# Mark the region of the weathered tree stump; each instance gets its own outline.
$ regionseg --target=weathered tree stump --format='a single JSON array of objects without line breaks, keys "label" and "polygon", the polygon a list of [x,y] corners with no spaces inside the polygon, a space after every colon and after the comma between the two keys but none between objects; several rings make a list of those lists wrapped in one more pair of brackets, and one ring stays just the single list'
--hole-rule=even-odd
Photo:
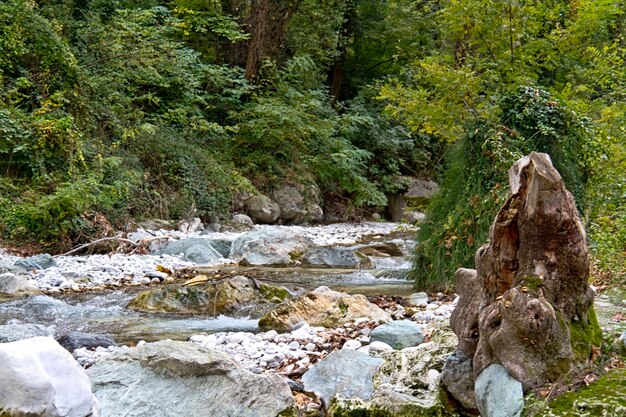
[{"label": "weathered tree stump", "polygon": [[589,261],[584,228],[579,218],[573,197],[566,189],[560,175],[553,166],[548,154],[532,153],[514,164],[509,173],[510,196],[497,215],[490,229],[489,242],[478,250],[475,257],[476,269],[459,269],[456,274],[457,288],[460,298],[451,318],[451,325],[459,340],[459,350],[473,360],[473,380],[492,363],[501,364],[526,390],[556,379],[577,365],[589,360],[593,345],[601,344],[601,334],[593,308],[593,294],[588,284]]}]

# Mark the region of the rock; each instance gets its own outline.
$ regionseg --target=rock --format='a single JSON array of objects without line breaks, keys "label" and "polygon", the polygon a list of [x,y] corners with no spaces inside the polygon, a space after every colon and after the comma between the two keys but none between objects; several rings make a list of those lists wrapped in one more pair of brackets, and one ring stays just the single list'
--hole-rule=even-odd
[{"label": "rock", "polygon": [[422,332],[422,326],[410,320],[400,320],[380,325],[371,331],[370,336],[370,340],[383,342],[389,345],[395,349],[402,349],[408,347],[417,345],[423,342],[425,338],[424,334]]},{"label": "rock", "polygon": [[280,331],[291,331],[299,322],[305,322],[313,326],[333,327],[363,317],[373,321],[386,322],[391,320],[390,315],[374,304],[369,302],[364,295],[354,295],[333,291],[326,287],[320,287],[302,295],[296,299],[281,304],[263,316],[259,321],[259,328],[264,329],[274,329]]},{"label": "rock", "polygon": [[386,353],[380,356],[385,361],[373,378],[375,389],[369,401],[335,398],[330,406],[329,415],[338,416],[360,415],[375,416],[439,416],[458,415],[448,411],[447,404],[442,403],[439,393],[439,372],[442,368],[447,358],[455,348],[457,338],[446,323],[440,323],[433,329],[431,341],[420,345]]},{"label": "rock", "polygon": [[276,202],[280,209],[280,217],[282,220],[296,224],[302,223],[304,220],[307,212],[304,199],[297,187],[293,185],[285,185],[275,190],[272,194],[274,202]]},{"label": "rock", "polygon": [[277,375],[269,374],[255,374],[244,369],[226,354],[212,350],[207,350],[190,342],[167,341],[146,344],[137,348],[125,350],[102,359],[87,370],[95,393],[100,400],[102,408],[102,417],[126,416],[131,417],[176,417],[210,416],[219,417],[235,416],[242,417],[273,417],[295,412],[293,396],[286,381]]},{"label": "rock", "polygon": [[416,293],[410,294],[407,298],[407,304],[408,306],[419,307],[424,307],[429,304],[428,303],[428,294],[424,292],[418,292],[420,293]]},{"label": "rock", "polygon": [[154,231],[159,230],[171,230],[175,228],[174,224],[169,221],[161,219],[152,219],[148,220],[145,220],[138,223],[137,225],[141,228],[145,230],[150,230]]},{"label": "rock", "polygon": [[500,364],[516,379],[522,383],[525,390],[556,380],[576,365],[584,365],[591,356],[593,346],[601,346],[601,333],[593,307],[593,293],[588,284],[589,261],[584,228],[579,218],[572,195],[566,190],[560,175],[553,166],[548,155],[534,152],[515,163],[509,172],[510,196],[498,213],[489,232],[489,242],[476,252],[476,269],[459,269],[456,274],[459,300],[451,317],[451,325],[459,340],[459,349],[473,360],[473,372],[474,378],[492,364]]},{"label": "rock", "polygon": [[247,202],[247,213],[254,222],[268,224],[275,223],[278,219],[281,213],[279,205],[273,201],[268,197],[264,195],[256,195]]},{"label": "rock", "polygon": [[435,182],[431,180],[426,180],[414,178],[411,178],[407,191],[404,194],[404,196],[408,201],[415,202],[415,200],[428,200],[434,196],[439,190],[439,185]]},{"label": "rock", "polygon": [[424,222],[426,220],[426,216],[423,212],[411,210],[404,210],[401,217],[401,221],[402,221],[413,224],[416,223]]},{"label": "rock", "polygon": [[482,417],[520,417],[524,404],[522,384],[511,376],[503,366],[498,364],[491,364],[481,372],[481,374],[476,378],[475,387],[475,394],[477,407]]},{"label": "rock", "polygon": [[362,347],[362,343],[357,340],[351,339],[349,339],[343,344],[342,349],[346,349],[357,350],[361,348]]},{"label": "rock", "polygon": [[302,260],[303,264],[315,266],[353,268],[371,268],[372,264],[367,256],[361,255],[350,249],[338,247],[317,247],[315,248],[309,248],[304,254]]},{"label": "rock", "polygon": [[621,351],[622,354],[626,354],[626,330],[624,331],[623,331],[618,340],[618,347],[617,345],[618,351]]},{"label": "rock", "polygon": [[210,240],[204,238],[194,237],[192,238],[185,238],[175,241],[170,242],[158,252],[160,254],[164,254],[176,256],[182,254],[185,260],[199,264],[210,264],[214,263],[223,257],[212,245]]},{"label": "rock", "polygon": [[472,360],[461,351],[457,351],[448,358],[444,366],[441,376],[441,380],[443,385],[449,394],[463,407],[467,409],[477,409],[476,404],[474,388],[474,380],[472,370]]},{"label": "rock", "polygon": [[391,346],[386,343],[379,341],[371,341],[369,345],[369,354],[373,356],[380,356],[380,354],[395,350]]},{"label": "rock", "polygon": [[218,252],[225,258],[228,258],[230,255],[231,248],[233,241],[228,239],[216,238],[208,239],[208,243]]},{"label": "rock", "polygon": [[239,231],[237,232],[246,231],[252,229],[254,225],[252,219],[248,216],[244,214],[233,214],[230,224],[230,228],[234,231]]},{"label": "rock", "polygon": [[64,335],[58,339],[59,344],[69,351],[71,354],[75,349],[84,348],[92,349],[98,347],[102,347],[117,346],[117,345],[111,336],[103,334],[97,334],[78,332],[71,332]]},{"label": "rock", "polygon": [[14,342],[0,344],[0,382],[0,416],[85,417],[99,415],[99,405],[92,393],[89,380],[85,372],[65,349],[60,346],[54,339],[47,337],[35,337]]},{"label": "rock", "polygon": [[43,337],[52,336],[54,332],[53,329],[39,324],[7,324],[5,325],[0,325],[0,343],[14,342],[15,341],[37,337]]},{"label": "rock", "polygon": [[233,243],[231,249],[230,258],[238,260],[241,264],[250,265],[287,265],[291,264],[302,256],[311,243],[309,240],[288,229],[272,226],[268,226],[261,229],[249,232],[237,238]]},{"label": "rock", "polygon": [[329,404],[331,399],[337,395],[349,399],[355,398],[369,401],[374,389],[372,378],[384,361],[378,358],[371,357],[363,353],[348,349],[342,349],[331,353],[303,375],[302,380],[306,391],[314,392],[323,399],[325,403]]},{"label": "rock", "polygon": [[192,233],[202,231],[204,230],[204,226],[200,218],[196,217],[189,220],[184,220],[178,223],[178,229],[184,233]]},{"label": "rock", "polygon": [[8,272],[6,273],[0,274],[0,293],[5,294],[12,294],[16,295],[23,294],[35,294],[40,292],[36,285],[35,281],[32,280],[24,276],[18,275]]},{"label": "rock", "polygon": [[283,288],[262,284],[257,288],[254,282],[244,276],[237,276],[230,279],[219,280],[212,282],[199,276],[195,278],[202,282],[207,282],[203,285],[184,286],[170,285],[143,292],[129,302],[128,308],[138,311],[147,312],[156,312],[186,314],[202,314],[212,316],[234,311],[242,306],[250,303],[279,302],[290,296],[289,291]]},{"label": "rock", "polygon": [[44,253],[45,254],[40,254],[19,260],[15,262],[15,265],[23,268],[27,270],[37,270],[46,269],[57,265],[52,256]]}]

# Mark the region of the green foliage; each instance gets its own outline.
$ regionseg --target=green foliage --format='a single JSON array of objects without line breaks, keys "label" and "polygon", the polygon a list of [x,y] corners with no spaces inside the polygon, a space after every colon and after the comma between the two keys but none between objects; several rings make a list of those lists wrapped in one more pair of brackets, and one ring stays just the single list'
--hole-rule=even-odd
[{"label": "green foliage", "polygon": [[568,189],[578,192],[581,204],[587,171],[585,165],[580,163],[582,144],[590,139],[581,119],[558,103],[545,91],[534,88],[524,87],[514,93],[506,96],[500,102],[500,122],[495,124],[479,121],[467,129],[467,136],[455,143],[446,156],[446,167],[441,192],[433,200],[428,209],[429,217],[419,231],[416,258],[412,275],[418,287],[430,289],[449,288],[453,285],[454,272],[460,267],[472,267],[475,251],[488,239],[488,230],[498,210],[508,196],[507,171],[516,160],[532,151],[546,152],[551,155],[556,168],[561,172]]}]

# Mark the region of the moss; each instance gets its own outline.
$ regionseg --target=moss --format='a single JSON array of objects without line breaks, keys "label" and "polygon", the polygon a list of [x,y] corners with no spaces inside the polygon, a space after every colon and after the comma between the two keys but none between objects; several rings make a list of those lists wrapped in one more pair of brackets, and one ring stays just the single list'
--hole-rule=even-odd
[{"label": "moss", "polygon": [[278,417],[297,417],[298,415],[298,413],[294,406],[284,410],[280,412],[277,416]]},{"label": "moss", "polygon": [[283,287],[278,287],[270,285],[265,284],[261,284],[259,290],[263,298],[268,301],[280,303],[286,299],[291,297],[291,293],[287,289]]},{"label": "moss", "polygon": [[597,381],[582,389],[564,394],[559,397],[545,406],[541,407],[536,407],[533,415],[529,412],[523,415],[527,417],[577,417],[581,416],[606,417],[626,417],[626,369],[618,369],[610,372],[603,376]]},{"label": "moss", "polygon": [[527,288],[532,291],[536,291],[540,288],[539,287],[543,285],[543,281],[542,278],[536,275],[530,275],[522,278],[518,280],[519,285],[523,286]]},{"label": "moss", "polygon": [[590,306],[586,313],[581,315],[578,321],[572,321],[569,325],[572,346],[577,362],[583,362],[589,360],[591,356],[593,346],[600,347],[602,344],[602,332],[598,322],[596,314],[593,306]]},{"label": "moss", "polygon": [[360,400],[335,399],[331,403],[328,414],[331,417],[456,417],[460,415],[456,412],[451,410],[447,410],[443,405],[439,404],[431,407],[421,406],[419,404],[407,403],[399,405],[395,404],[390,407],[369,402],[364,402]]}]

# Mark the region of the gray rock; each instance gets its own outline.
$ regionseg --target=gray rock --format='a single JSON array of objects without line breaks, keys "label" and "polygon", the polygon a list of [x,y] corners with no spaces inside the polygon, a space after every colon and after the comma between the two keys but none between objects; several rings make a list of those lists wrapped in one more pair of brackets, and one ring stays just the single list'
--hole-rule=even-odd
[{"label": "gray rock", "polygon": [[501,364],[491,364],[480,373],[475,382],[475,395],[477,407],[483,417],[520,417],[524,404],[522,383],[513,378]]},{"label": "gray rock", "polygon": [[350,249],[337,247],[318,247],[316,248],[309,248],[304,254],[302,261],[303,263],[315,266],[332,267],[359,268],[364,268],[371,267],[371,261],[364,255],[359,255]]},{"label": "gray rock", "polygon": [[333,397],[339,396],[343,398],[369,400],[374,390],[373,377],[385,360],[371,357],[363,353],[348,349],[334,351],[304,374],[302,378],[305,390],[314,392],[328,404]]},{"label": "gray rock", "polygon": [[407,190],[404,195],[406,199],[429,199],[433,197],[439,190],[439,186],[435,181],[412,178]]},{"label": "gray rock", "polygon": [[209,239],[209,242],[214,249],[218,252],[225,258],[229,257],[232,244],[232,240],[225,239],[221,239],[217,238],[219,239]]},{"label": "gray rock", "polygon": [[466,356],[462,351],[458,350],[448,358],[444,366],[441,376],[441,381],[448,393],[464,407],[467,409],[476,409],[476,404],[474,388],[473,374],[472,359]]},{"label": "gray rock", "polygon": [[27,258],[21,259],[15,262],[15,265],[23,268],[27,270],[35,270],[46,269],[57,265],[53,258],[50,254],[41,254],[33,256]]},{"label": "gray rock", "polygon": [[52,336],[54,332],[53,329],[39,324],[7,324],[5,325],[0,325],[0,343],[14,342],[15,341],[37,337],[43,337]]},{"label": "gray rock", "polygon": [[39,291],[34,281],[24,276],[16,275],[12,273],[8,272],[0,275],[0,293],[9,294],[31,294],[36,293]]},{"label": "gray rock", "polygon": [[422,326],[410,320],[402,320],[384,324],[373,329],[370,335],[370,341],[380,341],[386,343],[396,349],[402,349],[408,347],[417,345],[423,342],[425,338],[424,334],[422,332]]},{"label": "gray rock", "polygon": [[409,223],[417,223],[422,222],[426,220],[426,216],[423,212],[412,210],[405,210],[402,214],[401,221],[403,221]]},{"label": "gray rock", "polygon": [[145,230],[171,230],[175,228],[175,225],[171,222],[166,220],[160,219],[152,219],[150,220],[145,220],[138,223],[137,225]]},{"label": "gray rock", "polygon": [[257,223],[264,223],[268,224],[275,223],[278,219],[281,213],[279,205],[273,201],[268,197],[264,195],[256,195],[249,200],[247,212],[252,220]]},{"label": "gray rock", "polygon": [[199,264],[211,264],[224,257],[212,246],[211,242],[209,239],[193,237],[170,242],[163,248],[159,252],[159,254],[176,255],[183,254],[183,259]]},{"label": "gray rock", "polygon": [[418,292],[420,293],[416,293],[410,294],[407,298],[407,305],[416,307],[417,306],[426,306],[428,303],[428,294],[424,292]]},{"label": "gray rock", "polygon": [[317,204],[307,204],[305,208],[306,212],[304,220],[307,223],[316,223],[321,222],[324,218],[324,212],[321,206]]},{"label": "gray rock", "polygon": [[246,231],[252,229],[254,225],[252,219],[248,216],[244,214],[234,214],[231,219],[230,228],[234,231],[239,231],[237,232]]},{"label": "gray rock", "polygon": [[277,375],[267,374],[256,375],[244,369],[226,354],[202,348],[190,342],[178,342],[169,340],[148,344],[112,355],[99,361],[87,371],[91,379],[93,388],[102,405],[102,417],[126,416],[131,417],[186,417],[201,416],[224,417],[234,416],[243,417],[273,417],[293,410],[294,400],[287,382]]},{"label": "gray rock", "polygon": [[59,344],[70,352],[83,347],[90,349],[100,347],[118,346],[117,345],[111,336],[103,334],[98,334],[78,332],[71,332],[64,335],[58,339]]},{"label": "gray rock", "polygon": [[311,243],[309,240],[288,229],[278,227],[268,226],[261,229],[249,232],[237,238],[233,243],[231,249],[230,257],[240,261],[242,264],[253,265],[285,265],[292,264],[294,261],[302,256]]},{"label": "gray rock", "polygon": [[385,361],[374,376],[374,392],[370,401],[336,399],[331,405],[328,415],[365,415],[388,416],[438,416],[457,415],[449,412],[447,405],[442,403],[439,385],[439,372],[442,368],[447,358],[454,350],[457,342],[457,338],[446,323],[439,323],[433,330],[430,342],[416,346],[380,354],[381,359]]},{"label": "gray rock", "polygon": [[14,416],[76,417],[99,416],[99,403],[92,393],[89,380],[83,369],[76,362],[71,355],[53,339],[48,337],[37,337],[9,343],[0,344],[0,382],[0,414]]},{"label": "gray rock", "polygon": [[291,185],[284,185],[273,192],[273,199],[278,205],[280,209],[280,217],[282,220],[296,224],[302,223],[304,221],[307,212],[304,199],[297,186]]}]

